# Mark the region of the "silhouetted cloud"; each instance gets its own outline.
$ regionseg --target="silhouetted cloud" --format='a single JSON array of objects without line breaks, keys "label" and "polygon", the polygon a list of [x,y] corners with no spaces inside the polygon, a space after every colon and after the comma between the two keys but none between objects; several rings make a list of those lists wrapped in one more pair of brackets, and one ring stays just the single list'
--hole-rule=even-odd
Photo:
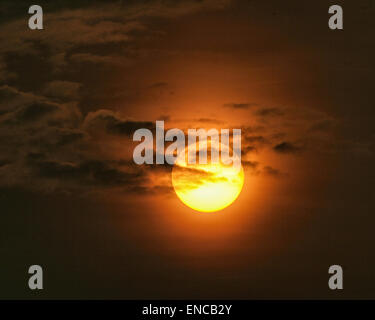
[{"label": "silhouetted cloud", "polygon": [[280,170],[274,168],[270,166],[265,166],[263,169],[263,173],[266,175],[277,177],[281,176],[281,174]]},{"label": "silhouetted cloud", "polygon": [[56,161],[54,160],[44,160],[43,156],[34,154],[29,157],[28,163],[37,173],[41,178],[50,178],[59,179],[63,181],[69,180],[73,180],[76,185],[89,184],[92,186],[117,186],[136,185],[144,176],[140,169],[133,172],[124,172],[110,165],[106,161],[92,160],[88,160],[77,163]]},{"label": "silhouetted cloud", "polygon": [[50,103],[46,103],[40,102],[42,103],[34,103],[23,108],[18,112],[16,116],[17,120],[22,121],[34,121],[39,119],[45,115],[52,113],[58,110],[58,106],[54,104]]},{"label": "silhouetted cloud", "polygon": [[250,161],[242,160],[242,165],[246,168],[257,169],[259,165],[259,162],[255,161]]},{"label": "silhouetted cloud", "polygon": [[78,99],[78,92],[81,86],[82,85],[76,82],[66,81],[55,80],[46,84],[43,90],[43,93],[48,97],[59,99],[64,100],[62,101],[70,100],[74,100]]},{"label": "silhouetted cloud", "polygon": [[247,135],[244,140],[246,141],[244,142],[251,143],[265,144],[269,143],[267,139],[263,136],[259,135]]},{"label": "silhouetted cloud", "polygon": [[217,124],[221,124],[224,122],[222,121],[217,119],[207,118],[200,118],[193,120],[195,121],[205,123]]},{"label": "silhouetted cloud", "polygon": [[247,147],[243,147],[242,150],[242,154],[245,155],[250,154],[248,153],[253,153],[257,152],[257,148],[254,146],[245,146]]},{"label": "silhouetted cloud", "polygon": [[158,120],[169,121],[171,120],[171,116],[167,114],[163,114],[161,115],[156,119]]},{"label": "silhouetted cloud", "polygon": [[275,145],[273,148],[274,151],[280,153],[285,154],[292,153],[296,153],[300,151],[301,151],[301,147],[298,147],[293,144],[289,142],[282,142],[282,143]]},{"label": "silhouetted cloud", "polygon": [[176,167],[174,170],[174,175],[176,183],[175,182],[174,187],[178,190],[182,190],[193,189],[197,188],[203,184],[208,183],[222,182],[228,180],[226,177],[220,176],[215,173],[196,168],[192,167],[186,167],[175,165]]},{"label": "silhouetted cloud", "polygon": [[284,114],[280,109],[276,108],[262,108],[257,110],[253,113],[257,116],[263,117],[274,116],[281,116]]},{"label": "silhouetted cloud", "polygon": [[6,165],[11,163],[9,160],[5,159],[0,159],[0,167],[6,166]]},{"label": "silhouetted cloud", "polygon": [[84,122],[84,127],[92,131],[103,129],[108,133],[111,134],[130,136],[138,129],[144,128],[147,129],[154,130],[155,126],[155,122],[145,121],[141,121],[125,120],[121,118],[113,112],[109,110],[100,110],[88,114]]},{"label": "silhouetted cloud", "polygon": [[85,137],[85,133],[81,131],[77,130],[63,130],[65,131],[61,131],[61,133],[58,137],[56,144],[59,146],[67,145],[80,140],[84,138]]},{"label": "silhouetted cloud", "polygon": [[236,109],[249,109],[251,107],[257,106],[257,104],[255,103],[227,103],[223,105],[224,107]]}]

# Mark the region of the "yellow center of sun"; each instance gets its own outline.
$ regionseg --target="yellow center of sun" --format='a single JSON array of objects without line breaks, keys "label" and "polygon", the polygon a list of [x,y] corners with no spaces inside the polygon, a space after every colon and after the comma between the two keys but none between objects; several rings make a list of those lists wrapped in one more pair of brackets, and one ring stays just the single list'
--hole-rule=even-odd
[{"label": "yellow center of sun", "polygon": [[239,195],[242,189],[244,181],[244,172],[242,166],[240,170],[231,165],[224,165],[222,162],[214,163],[200,164],[196,160],[197,164],[188,164],[185,156],[179,156],[176,161],[172,171],[172,184],[177,195],[182,202],[189,207],[195,210],[203,212],[212,212],[222,210],[234,202]]}]

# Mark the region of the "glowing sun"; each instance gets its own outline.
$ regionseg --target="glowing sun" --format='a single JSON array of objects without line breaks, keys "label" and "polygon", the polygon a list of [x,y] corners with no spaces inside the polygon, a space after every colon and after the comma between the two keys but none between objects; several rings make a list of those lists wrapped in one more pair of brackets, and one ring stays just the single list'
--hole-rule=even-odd
[{"label": "glowing sun", "polygon": [[188,164],[185,156],[179,156],[173,168],[172,175],[172,184],[177,195],[182,202],[189,207],[195,210],[203,212],[212,212],[222,210],[234,202],[239,195],[242,189],[244,181],[244,172],[241,165],[240,171],[231,165],[224,165],[222,162],[216,163],[199,164]]}]

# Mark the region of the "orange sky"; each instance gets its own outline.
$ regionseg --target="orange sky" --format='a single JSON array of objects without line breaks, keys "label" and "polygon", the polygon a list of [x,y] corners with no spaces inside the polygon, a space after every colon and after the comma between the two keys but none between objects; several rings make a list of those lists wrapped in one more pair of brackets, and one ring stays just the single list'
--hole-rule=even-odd
[{"label": "orange sky", "polygon": [[[343,263],[366,283],[373,279],[372,232],[373,219],[374,139],[371,62],[374,55],[373,6],[365,1],[364,5],[346,4],[348,23],[344,32],[331,32],[327,26],[327,1],[321,0],[309,4],[295,0],[279,2],[227,1],[149,1],[100,3],[81,1],[46,4],[45,30],[30,33],[25,27],[24,2],[5,1],[10,14],[0,17],[0,184],[4,229],[6,270],[12,275],[31,259],[41,259],[52,269],[51,277],[57,284],[50,292],[51,297],[72,296],[68,281],[76,283],[74,296],[82,297],[210,297],[248,298],[261,297],[330,297],[326,290],[326,267],[330,264]],[[166,128],[242,129],[242,158],[245,171],[245,183],[239,198],[227,208],[215,214],[199,213],[185,206],[177,197],[171,185],[171,167],[161,165],[136,166],[132,160],[132,134],[139,127],[153,128],[156,120],[164,120]],[[346,293],[347,297],[372,296],[370,289],[357,280]],[[8,285],[15,298],[29,295]],[[93,276],[103,291],[93,289],[90,283]]]}]

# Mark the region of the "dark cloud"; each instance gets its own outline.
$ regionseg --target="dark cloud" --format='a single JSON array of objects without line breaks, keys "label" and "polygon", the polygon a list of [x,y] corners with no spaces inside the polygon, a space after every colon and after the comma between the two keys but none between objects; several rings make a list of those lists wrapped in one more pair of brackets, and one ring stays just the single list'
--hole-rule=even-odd
[{"label": "dark cloud", "polygon": [[171,116],[166,114],[163,114],[159,116],[157,120],[169,121],[171,120]]},{"label": "dark cloud", "polygon": [[6,159],[0,159],[0,167],[1,167],[5,166],[11,163],[12,162]]},{"label": "dark cloud", "polygon": [[242,147],[242,151],[244,155],[249,154],[247,153],[257,152],[263,149],[263,148],[271,143],[265,136],[261,135],[245,135],[242,142],[243,146]]},{"label": "dark cloud", "polygon": [[189,189],[193,189],[197,188],[203,184],[209,182],[216,182],[227,181],[227,178],[218,176],[214,173],[192,167],[184,167],[176,165],[173,175],[176,179],[176,183],[174,186],[177,190],[181,189],[184,190]]},{"label": "dark cloud", "polygon": [[270,176],[276,177],[280,177],[285,175],[281,172],[281,171],[270,166],[264,166],[263,169],[263,174]]},{"label": "dark cloud", "polygon": [[301,151],[302,148],[295,145],[289,142],[282,142],[282,143],[275,145],[273,148],[274,151],[279,153],[286,154],[296,153],[300,151]]},{"label": "dark cloud", "polygon": [[155,123],[148,121],[141,121],[125,120],[121,118],[113,112],[109,110],[98,110],[97,112],[91,113],[86,117],[84,125],[88,130],[92,132],[97,130],[104,129],[107,133],[111,134],[128,136],[132,136],[137,129],[146,128],[144,129],[155,130]]},{"label": "dark cloud", "polygon": [[223,105],[224,107],[236,109],[249,109],[249,108],[257,106],[257,104],[255,103],[227,103]]},{"label": "dark cloud", "polygon": [[43,92],[47,97],[59,99],[65,101],[71,100],[75,100],[79,98],[79,94],[78,93],[81,86],[82,85],[76,82],[55,80],[50,82],[46,84],[44,90],[43,88]]},{"label": "dark cloud", "polygon": [[277,108],[262,108],[257,110],[253,113],[257,116],[264,117],[280,116],[284,115],[284,112]]},{"label": "dark cloud", "polygon": [[259,162],[255,161],[250,161],[242,160],[242,164],[245,168],[256,169],[258,168],[259,164]]},{"label": "dark cloud", "polygon": [[263,136],[259,135],[256,136],[252,135],[247,135],[244,140],[246,141],[244,142],[251,143],[265,144],[269,143],[267,139]]},{"label": "dark cloud", "polygon": [[224,122],[222,121],[217,119],[207,118],[200,118],[193,120],[195,121],[205,123],[217,124],[221,124]]},{"label": "dark cloud", "polygon": [[261,132],[265,131],[265,129],[266,129],[264,125],[261,125],[257,124],[259,125],[249,126],[243,126],[241,127],[242,133],[247,135],[251,134],[255,134],[255,133],[259,134]]},{"label": "dark cloud", "polygon": [[242,150],[242,154],[245,155],[249,154],[250,153],[256,153],[258,151],[256,147],[254,146],[245,146],[247,147],[243,147]]},{"label": "dark cloud", "polygon": [[125,186],[130,185],[132,186],[138,184],[144,176],[140,170],[133,172],[125,172],[111,166],[107,162],[95,160],[80,162],[82,163],[73,163],[48,160],[35,159],[35,155],[33,155],[29,161],[29,165],[36,170],[41,178],[58,179],[64,181],[73,179],[75,184],[88,184],[92,186]]},{"label": "dark cloud", "polygon": [[16,89],[6,85],[0,87],[0,102],[2,103],[7,102],[11,99],[13,99],[18,96],[19,92]]},{"label": "dark cloud", "polygon": [[0,87],[0,116],[10,112],[14,111],[16,107],[18,107],[23,101],[24,100],[20,92],[14,88],[6,85]]},{"label": "dark cloud", "polygon": [[130,187],[126,189],[126,191],[132,194],[139,195],[143,195],[147,194],[148,195],[161,195],[159,194],[168,195],[175,193],[175,189],[172,185],[166,186],[158,186],[160,185],[154,186],[142,186],[137,185],[133,186],[130,186]]},{"label": "dark cloud", "polygon": [[[0,129],[1,151],[3,155],[0,162],[2,183],[7,183],[12,180],[12,185],[21,186],[46,192],[79,192],[86,193],[93,189],[97,191],[110,188],[119,188],[126,189],[138,187],[145,187],[151,193],[158,192],[148,179],[151,173],[163,174],[172,168],[166,166],[147,168],[134,165],[130,159],[126,162],[120,163],[110,159],[106,154],[97,150],[94,133],[103,129],[107,134],[130,136],[138,128],[154,129],[154,122],[126,120],[109,110],[101,110],[89,114],[83,121],[73,104],[67,104],[49,101],[47,97],[23,92],[8,86],[2,86],[0,90],[0,99],[10,108],[4,109],[0,119],[3,125]],[[73,87],[66,83],[57,83],[63,87]],[[107,138],[107,144],[111,146],[111,141]]]},{"label": "dark cloud", "polygon": [[85,133],[81,131],[63,131],[60,136],[59,136],[56,144],[59,146],[62,146],[73,143],[77,141],[81,140],[85,137]]},{"label": "dark cloud", "polygon": [[50,103],[41,102],[39,103],[34,103],[30,105],[26,106],[18,112],[17,111],[16,118],[17,120],[26,122],[39,120],[40,119],[44,116],[51,113],[58,111],[59,109],[58,105]]},{"label": "dark cloud", "polygon": [[[13,126],[14,140],[20,133],[21,135],[23,129],[28,128],[34,130],[44,124],[44,128],[38,128],[40,134],[49,130],[50,126],[62,127],[67,126],[78,126],[81,119],[81,114],[75,103],[60,103],[56,101],[52,101],[47,97],[19,90],[15,88],[7,86],[0,87],[0,96],[3,101],[0,108],[0,122],[4,125]],[[3,131],[3,134],[7,134],[8,131]]]},{"label": "dark cloud", "polygon": [[242,140],[242,151],[243,155],[246,155],[250,153],[256,153],[260,151],[266,146],[270,144],[270,141],[265,136],[261,135],[252,135],[246,134]]},{"label": "dark cloud", "polygon": [[108,124],[107,128],[110,133],[122,135],[127,135],[131,136],[137,129],[146,128],[144,129],[154,130],[155,126],[156,125],[152,122],[146,121],[130,121],[132,120],[118,121],[117,120],[113,122]]}]

